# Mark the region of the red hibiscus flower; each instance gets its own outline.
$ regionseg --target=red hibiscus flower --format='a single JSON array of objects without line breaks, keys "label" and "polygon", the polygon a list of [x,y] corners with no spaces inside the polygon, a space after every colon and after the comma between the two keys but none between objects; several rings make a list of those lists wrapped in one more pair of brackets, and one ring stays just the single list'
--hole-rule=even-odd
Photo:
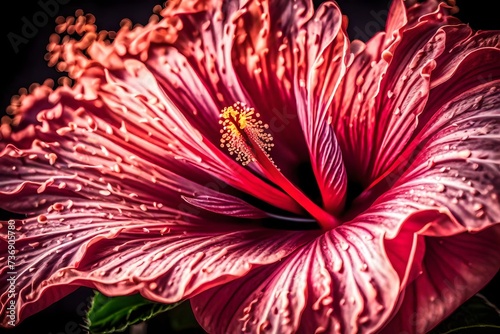
[{"label": "red hibiscus flower", "polygon": [[[1,320],[7,327],[12,313],[17,323],[85,285],[112,297],[137,293],[151,300],[167,304],[189,299],[198,322],[210,333],[268,332],[277,333],[420,333],[428,331],[489,282],[500,268],[500,149],[500,32],[474,30],[451,15],[454,5],[430,0],[421,3],[393,1],[384,32],[378,33],[365,44],[346,38],[347,23],[336,4],[327,1],[315,10],[309,1],[213,1],[170,1],[143,27],[124,22],[118,33],[97,32],[92,15],[59,21],[58,32],[81,36],[76,38],[52,36],[47,61],[70,75],[54,90],[48,82],[14,99],[10,111],[15,117],[2,125],[0,148],[0,208],[27,215],[26,219],[2,223],[0,247],[3,256],[10,253],[9,232],[16,230],[16,295],[9,294],[9,281],[1,281]],[[3,278],[13,269],[6,265],[1,270]]]}]

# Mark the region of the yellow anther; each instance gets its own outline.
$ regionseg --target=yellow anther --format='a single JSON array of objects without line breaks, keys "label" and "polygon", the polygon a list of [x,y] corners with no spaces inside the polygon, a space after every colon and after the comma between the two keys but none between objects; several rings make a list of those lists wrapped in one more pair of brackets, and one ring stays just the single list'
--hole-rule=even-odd
[{"label": "yellow anther", "polygon": [[222,136],[220,141],[222,147],[226,147],[231,155],[236,155],[236,160],[245,165],[255,160],[255,149],[263,150],[267,154],[273,146],[271,135],[265,131],[269,126],[258,119],[260,115],[254,111],[254,109],[247,106],[242,102],[237,102],[231,106],[224,108],[220,113],[220,118],[219,122],[223,127],[221,131]]}]

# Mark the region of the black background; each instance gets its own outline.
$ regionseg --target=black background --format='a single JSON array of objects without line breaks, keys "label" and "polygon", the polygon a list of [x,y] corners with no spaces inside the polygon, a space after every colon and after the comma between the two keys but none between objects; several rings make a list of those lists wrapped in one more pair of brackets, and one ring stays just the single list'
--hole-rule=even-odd
[{"label": "black background", "polygon": [[[57,78],[61,75],[47,66],[44,58],[45,50],[50,34],[55,30],[54,18],[59,15],[65,16],[73,15],[76,9],[83,9],[85,13],[91,13],[96,16],[99,29],[118,30],[121,18],[130,18],[132,22],[145,24],[152,12],[153,5],[162,4],[162,1],[145,0],[138,1],[116,0],[87,1],[77,0],[59,0],[67,4],[59,5],[56,15],[38,29],[37,33],[15,49],[8,37],[9,33],[22,35],[23,17],[33,23],[33,16],[42,9],[38,1],[14,1],[3,3],[0,10],[2,29],[0,47],[1,53],[0,72],[0,115],[3,115],[11,97],[22,87],[27,87],[34,82],[42,82],[47,78]],[[80,290],[27,320],[12,330],[0,329],[0,333],[21,334],[62,334],[79,333],[71,326],[81,322],[80,314],[82,303],[86,303],[91,291],[87,289]],[[381,13],[389,7],[389,1],[383,0],[367,1],[343,0],[338,2],[342,10],[349,18],[349,32],[351,37],[366,38],[384,26],[368,22],[374,22],[374,13]],[[469,23],[474,29],[500,29],[500,22],[497,11],[492,8],[490,0],[456,0],[461,11],[456,15],[463,21]],[[496,305],[500,305],[500,298],[494,287],[500,285],[500,279],[498,275],[483,291]],[[167,321],[161,317],[150,323],[148,333],[170,333]],[[12,218],[4,212],[0,212],[0,219]]]}]

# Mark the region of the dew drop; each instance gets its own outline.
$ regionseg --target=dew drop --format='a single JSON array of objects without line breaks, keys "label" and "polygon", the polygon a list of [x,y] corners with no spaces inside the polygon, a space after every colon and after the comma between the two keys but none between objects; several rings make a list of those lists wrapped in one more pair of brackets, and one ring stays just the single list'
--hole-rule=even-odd
[{"label": "dew drop", "polygon": [[65,206],[61,203],[56,203],[52,205],[52,207],[55,211],[59,211],[59,212],[64,210],[65,208]]},{"label": "dew drop", "polygon": [[484,206],[480,203],[475,203],[473,206],[474,211],[478,211],[482,209],[483,209]]},{"label": "dew drop", "polygon": [[100,190],[99,193],[104,196],[108,196],[111,195],[111,192],[107,190]]},{"label": "dew drop", "polygon": [[322,304],[325,306],[331,305],[333,302],[333,298],[330,296],[328,296],[324,298],[323,297]]},{"label": "dew drop", "polygon": [[442,184],[437,184],[436,189],[437,192],[444,192],[446,189],[446,187]]},{"label": "dew drop", "polygon": [[326,328],[322,326],[318,326],[320,327],[317,327],[314,333],[315,334],[319,334],[326,333]]},{"label": "dew drop", "polygon": [[272,329],[271,323],[267,320],[265,321],[261,324],[259,328],[261,332],[262,331],[268,331]]},{"label": "dew drop", "polygon": [[382,52],[382,56],[383,60],[387,62],[388,63],[392,60],[393,56],[392,52],[389,51],[389,50],[385,50]]},{"label": "dew drop", "polygon": [[466,159],[470,157],[472,153],[471,152],[470,150],[466,149],[467,150],[463,150],[459,152],[458,151],[458,156],[461,158]]},{"label": "dew drop", "polygon": [[364,240],[369,241],[374,239],[373,235],[369,234],[365,234],[363,237]]},{"label": "dew drop", "polygon": [[360,75],[360,76],[357,77],[356,81],[356,85],[359,86],[363,85],[364,81],[365,81],[364,77]]},{"label": "dew drop", "polygon": [[54,165],[57,159],[57,155],[55,153],[51,153],[47,155],[47,159],[49,160],[49,164],[52,165]]}]

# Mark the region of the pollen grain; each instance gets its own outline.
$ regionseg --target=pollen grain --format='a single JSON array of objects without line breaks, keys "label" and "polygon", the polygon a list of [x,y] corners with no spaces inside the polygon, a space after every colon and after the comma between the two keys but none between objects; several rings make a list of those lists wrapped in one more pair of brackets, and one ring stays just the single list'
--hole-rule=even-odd
[{"label": "pollen grain", "polygon": [[236,102],[236,103],[221,110],[219,124],[222,124],[220,145],[222,148],[226,147],[231,155],[236,155],[236,161],[242,162],[243,167],[256,160],[255,155],[255,150],[262,150],[269,157],[268,153],[274,145],[272,135],[265,131],[270,127],[259,119],[260,115],[254,109],[247,106],[242,102]]}]

